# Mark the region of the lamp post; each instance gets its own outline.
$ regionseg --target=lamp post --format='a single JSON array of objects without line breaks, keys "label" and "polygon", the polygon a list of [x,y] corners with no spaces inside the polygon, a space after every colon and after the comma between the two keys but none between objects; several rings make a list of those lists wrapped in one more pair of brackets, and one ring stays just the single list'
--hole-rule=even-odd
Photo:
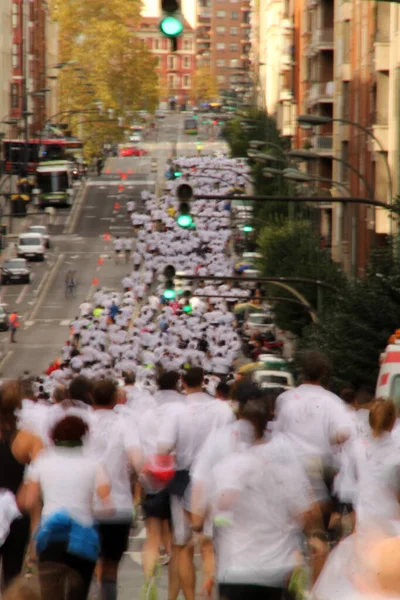
[{"label": "lamp post", "polygon": [[393,200],[393,184],[389,162],[382,144],[378,138],[366,127],[354,121],[348,119],[336,117],[330,117],[310,115],[299,115],[296,120],[300,126],[317,126],[337,122],[339,123],[353,126],[362,131],[372,139],[377,145],[383,156],[388,178],[388,189],[390,204]]}]

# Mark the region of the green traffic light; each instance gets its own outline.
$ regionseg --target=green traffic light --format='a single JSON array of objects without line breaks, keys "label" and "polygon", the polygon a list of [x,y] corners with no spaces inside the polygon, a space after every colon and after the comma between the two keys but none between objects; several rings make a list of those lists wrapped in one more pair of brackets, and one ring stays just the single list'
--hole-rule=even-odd
[{"label": "green traffic light", "polygon": [[186,313],[188,313],[192,312],[192,308],[190,304],[188,304],[183,307],[183,311]]},{"label": "green traffic light", "polygon": [[249,233],[253,231],[253,227],[250,225],[246,225],[243,227],[243,231],[246,233]]},{"label": "green traffic light", "polygon": [[174,172],[174,177],[177,178],[181,177],[182,175],[182,173],[178,171],[176,172]]},{"label": "green traffic light", "polygon": [[171,289],[166,289],[163,294],[163,297],[168,300],[174,299],[176,297],[176,293],[175,290]]},{"label": "green traffic light", "polygon": [[163,18],[160,24],[160,29],[163,34],[168,37],[173,37],[177,36],[181,34],[183,30],[183,25],[181,21],[177,18],[172,16],[168,16]]},{"label": "green traffic light", "polygon": [[177,222],[180,227],[185,228],[191,227],[193,223],[193,220],[191,216],[187,214],[183,214],[178,217]]}]

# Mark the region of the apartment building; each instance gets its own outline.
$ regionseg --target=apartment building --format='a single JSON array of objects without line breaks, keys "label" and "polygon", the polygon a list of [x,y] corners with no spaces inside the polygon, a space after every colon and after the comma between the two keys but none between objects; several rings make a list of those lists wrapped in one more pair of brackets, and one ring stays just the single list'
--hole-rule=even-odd
[{"label": "apartment building", "polygon": [[[2,122],[9,117],[10,108],[9,104],[10,96],[10,82],[12,67],[12,4],[11,0],[3,0],[0,4],[0,25],[1,29],[0,42],[0,71],[1,75],[0,82],[0,121]],[[0,127],[0,133],[5,131],[6,125],[2,124]]]},{"label": "apartment building", "polygon": [[252,60],[256,76],[258,92],[258,105],[267,110],[268,114],[275,116],[278,128],[284,136],[292,137],[296,131],[294,87],[295,64],[294,59],[294,0],[260,0],[255,8],[252,30],[252,41],[253,49]]},{"label": "apartment building", "polygon": [[28,124],[29,128],[29,135],[34,136],[41,130],[51,110],[55,110],[56,102],[56,87],[54,83],[55,74],[51,75],[51,68],[55,66],[57,58],[57,26],[52,22],[47,2],[43,0],[10,0],[11,16],[8,20],[9,30],[4,32],[8,39],[11,57],[11,70],[7,79],[8,93],[8,115],[19,122],[12,129],[12,135],[19,135],[23,126],[23,119],[25,109],[29,114]]},{"label": "apartment building", "polygon": [[212,0],[197,0],[196,38],[197,60],[197,68],[209,68],[211,64],[211,24],[212,4]]},{"label": "apartment building", "polygon": [[211,4],[211,26],[210,30],[211,42],[211,47],[210,61],[212,73],[216,78],[220,92],[231,90],[235,83],[235,70],[241,69],[250,70],[251,36],[251,0],[214,0]]},{"label": "apartment building", "polygon": [[180,107],[193,101],[192,94],[193,79],[196,68],[196,30],[184,19],[184,32],[178,39],[178,48],[176,52],[172,52],[171,43],[161,32],[159,28],[159,17],[144,17],[139,26],[138,35],[148,46],[150,50],[157,58],[158,63],[157,70],[160,86],[160,99],[161,105],[166,107],[169,101],[175,100]]}]

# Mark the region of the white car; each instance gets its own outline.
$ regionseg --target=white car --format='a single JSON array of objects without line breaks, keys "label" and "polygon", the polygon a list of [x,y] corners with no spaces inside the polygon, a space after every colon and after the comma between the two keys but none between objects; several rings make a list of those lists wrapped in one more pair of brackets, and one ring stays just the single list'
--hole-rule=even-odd
[{"label": "white car", "polygon": [[129,137],[129,141],[133,143],[139,143],[143,140],[142,139],[140,135],[136,133],[137,134],[132,135]]},{"label": "white car", "polygon": [[281,387],[285,389],[290,389],[294,387],[294,379],[293,375],[289,372],[285,371],[261,370],[256,370],[252,375],[252,380],[256,383],[262,388]]},{"label": "white car", "polygon": [[37,233],[41,234],[45,243],[46,248],[50,248],[51,243],[50,238],[47,227],[43,225],[33,225],[28,228],[28,233]]},{"label": "white car", "polygon": [[25,258],[28,260],[38,260],[43,261],[45,257],[45,242],[41,234],[37,233],[23,233],[19,235],[17,246],[17,253],[19,258]]},{"label": "white car", "polygon": [[273,316],[269,313],[250,313],[247,318],[244,324],[243,330],[248,336],[257,331],[261,333],[266,333],[270,332],[275,334],[275,325],[273,320]]}]

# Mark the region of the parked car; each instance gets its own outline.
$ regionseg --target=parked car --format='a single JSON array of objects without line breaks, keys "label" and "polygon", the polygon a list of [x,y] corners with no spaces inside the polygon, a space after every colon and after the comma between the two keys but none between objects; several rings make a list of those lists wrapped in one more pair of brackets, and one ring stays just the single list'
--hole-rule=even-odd
[{"label": "parked car", "polygon": [[17,246],[17,252],[19,258],[24,258],[33,260],[35,259],[43,261],[45,257],[45,243],[41,234],[37,233],[24,233],[19,235]]},{"label": "parked car", "polygon": [[30,270],[26,260],[23,258],[17,258],[6,261],[1,267],[0,281],[2,285],[13,283],[30,283]]},{"label": "parked car", "polygon": [[156,118],[160,119],[164,119],[165,117],[166,116],[164,111],[160,110],[156,110],[155,114]]},{"label": "parked car", "polygon": [[43,225],[33,225],[28,228],[28,233],[38,233],[42,235],[45,245],[46,249],[50,248],[51,242],[47,227]]},{"label": "parked car", "polygon": [[257,331],[261,333],[266,333],[270,332],[274,334],[275,332],[275,325],[271,314],[261,313],[250,313],[247,318],[244,324],[243,328],[243,332],[248,335],[250,335]]},{"label": "parked car", "polygon": [[140,143],[142,140],[141,134],[135,133],[129,137],[129,141],[133,143]]},{"label": "parked car", "polygon": [[148,151],[144,149],[137,148],[131,147],[125,147],[127,148],[122,148],[120,151],[120,157],[130,157],[134,156],[139,157],[146,156],[148,153]]},{"label": "parked car", "polygon": [[281,387],[285,389],[289,389],[295,386],[294,378],[292,373],[285,371],[263,370],[257,370],[252,373],[252,380],[256,383],[262,388],[277,387]]},{"label": "parked car", "polygon": [[5,305],[0,305],[0,331],[7,331],[9,328],[9,323],[8,314],[5,308]]}]

